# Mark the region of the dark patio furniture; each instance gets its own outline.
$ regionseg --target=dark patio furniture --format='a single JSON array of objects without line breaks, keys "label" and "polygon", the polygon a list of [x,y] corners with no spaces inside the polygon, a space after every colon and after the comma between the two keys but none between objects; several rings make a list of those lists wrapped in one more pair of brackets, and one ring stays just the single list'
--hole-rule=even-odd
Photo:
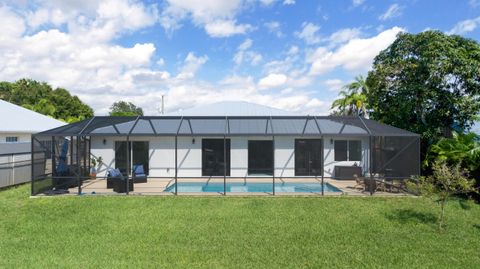
[{"label": "dark patio furniture", "polygon": [[[127,191],[127,178],[124,178],[122,175],[122,178],[118,179],[115,180],[113,184],[113,191],[119,193],[126,193]],[[129,192],[134,191],[134,185],[132,180],[128,180]]]},{"label": "dark patio furniture", "polygon": [[371,194],[375,193],[377,191],[382,190],[380,191],[385,191],[384,188],[384,182],[375,178],[365,177],[364,179],[364,183],[365,187],[364,191],[368,192]]},{"label": "dark patio furniture", "polygon": [[335,173],[335,178],[338,179],[346,179],[350,180],[355,178],[354,175],[361,175],[363,174],[362,169],[362,167],[358,166],[342,166],[336,165],[334,169]]},{"label": "dark patio furniture", "polygon": [[356,174],[353,175],[353,176],[356,182],[353,188],[355,189],[359,189],[364,190],[365,188],[365,181],[364,183],[365,178],[364,177],[360,177]]},{"label": "dark patio furniture", "polygon": [[127,181],[128,181],[129,191],[133,191],[134,187],[133,180],[128,180],[127,179],[127,178],[123,176],[119,169],[113,169],[108,172],[107,181],[107,188],[112,187],[114,192],[121,193],[126,193],[127,191]]},{"label": "dark patio furniture", "polygon": [[107,189],[112,189],[114,185],[114,181],[115,181],[120,177],[121,173],[118,169],[110,169],[107,173]]},{"label": "dark patio furniture", "polygon": [[395,192],[400,193],[400,192],[405,190],[405,185],[404,180],[400,180],[396,182],[393,180],[386,180],[384,183],[385,187],[385,191],[391,192]]},{"label": "dark patio furniture", "polygon": [[145,173],[143,165],[134,165],[133,168],[133,182],[136,183],[146,183],[147,181],[147,176]]}]

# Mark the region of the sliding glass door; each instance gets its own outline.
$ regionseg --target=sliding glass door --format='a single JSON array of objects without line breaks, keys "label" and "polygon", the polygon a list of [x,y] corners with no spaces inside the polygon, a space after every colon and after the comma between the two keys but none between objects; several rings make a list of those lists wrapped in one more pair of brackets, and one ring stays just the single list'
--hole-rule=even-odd
[{"label": "sliding glass door", "polygon": [[[223,176],[226,171],[226,176],[230,176],[230,139],[213,139],[202,139],[202,176]],[[225,147],[223,146],[225,141]]]},{"label": "sliding glass door", "polygon": [[273,175],[273,141],[265,140],[252,140],[248,142],[248,175]]},{"label": "sliding glass door", "polygon": [[127,156],[130,161],[130,172],[134,165],[143,165],[145,173],[148,175],[149,167],[149,141],[130,141],[127,151],[127,141],[115,141],[115,168],[119,169],[122,173],[122,174],[126,175],[127,169]]},{"label": "sliding glass door", "polygon": [[295,176],[320,176],[323,165],[322,160],[323,156],[322,143],[322,139],[295,139]]}]

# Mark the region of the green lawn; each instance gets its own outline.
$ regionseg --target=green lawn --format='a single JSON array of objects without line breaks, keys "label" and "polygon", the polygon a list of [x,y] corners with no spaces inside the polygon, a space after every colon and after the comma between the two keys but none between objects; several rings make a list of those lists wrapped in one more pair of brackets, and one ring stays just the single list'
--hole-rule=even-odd
[{"label": "green lawn", "polygon": [[337,197],[167,197],[81,197],[29,198],[29,185],[0,191],[0,268],[34,267],[39,268],[51,267],[78,268],[124,267],[245,268],[304,268],[332,267],[355,268],[361,267],[436,268],[474,268],[480,266],[480,206],[469,202],[450,201],[447,210],[447,230],[441,234],[436,231],[435,220],[437,210],[430,201],[419,198]]}]

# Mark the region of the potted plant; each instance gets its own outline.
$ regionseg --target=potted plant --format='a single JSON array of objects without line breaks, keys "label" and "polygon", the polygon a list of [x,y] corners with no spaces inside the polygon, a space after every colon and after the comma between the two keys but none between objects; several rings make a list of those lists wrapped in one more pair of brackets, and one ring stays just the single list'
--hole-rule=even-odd
[{"label": "potted plant", "polygon": [[102,157],[97,157],[99,158],[92,157],[91,162],[92,162],[92,166],[90,170],[90,177],[93,179],[95,179],[97,174],[97,163],[100,168],[102,161]]}]

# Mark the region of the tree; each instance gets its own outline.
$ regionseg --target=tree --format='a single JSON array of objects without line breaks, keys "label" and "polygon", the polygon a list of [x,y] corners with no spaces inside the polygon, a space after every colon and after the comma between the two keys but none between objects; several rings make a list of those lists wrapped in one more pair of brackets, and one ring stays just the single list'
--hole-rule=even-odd
[{"label": "tree", "polygon": [[342,115],[349,115],[368,116],[367,109],[367,96],[369,89],[367,85],[363,76],[360,75],[354,78],[356,80],[342,87],[342,89],[339,94],[340,98],[336,99],[332,104],[332,109],[336,109],[333,114]]},{"label": "tree", "polygon": [[122,101],[118,101],[113,104],[110,109],[110,116],[143,116],[143,112],[142,108],[135,106],[133,103],[129,102]]},{"label": "tree", "polygon": [[440,209],[438,220],[438,229],[443,229],[444,218],[445,214],[445,207],[449,198],[454,195],[463,194],[476,191],[474,187],[474,181],[468,178],[467,174],[461,169],[459,164],[452,166],[448,166],[445,161],[436,161],[433,165],[433,175],[426,177],[421,177],[415,182],[408,182],[407,187],[411,190],[415,191],[423,196],[431,198],[438,202]]},{"label": "tree", "polygon": [[441,139],[430,147],[425,160],[424,165],[428,165],[434,163],[435,160],[439,160],[444,161],[451,165],[458,165],[470,171],[474,171],[480,167],[480,137],[474,133],[469,133],[465,134],[461,133],[453,132],[453,138],[443,138]]},{"label": "tree", "polygon": [[54,105],[50,103],[47,99],[43,98],[33,105],[31,104],[23,104],[23,107],[33,111],[35,111],[41,114],[46,115],[51,117],[55,117],[55,115],[56,109]]},{"label": "tree", "polygon": [[372,108],[371,117],[382,122],[418,133],[422,135],[423,154],[429,145],[435,142],[442,136],[450,136],[454,127],[465,130],[469,129],[480,109],[480,46],[476,41],[455,35],[446,35],[437,31],[426,31],[418,34],[400,33],[392,44],[375,57],[372,71],[368,73],[367,82],[369,87],[368,102]]},{"label": "tree", "polygon": [[66,89],[58,88],[54,90],[51,86],[44,82],[40,82],[29,79],[21,79],[15,82],[0,82],[0,98],[9,102],[16,104],[45,115],[67,122],[73,122],[85,119],[93,116],[93,111],[89,106],[85,104],[76,96],[72,96]]}]

